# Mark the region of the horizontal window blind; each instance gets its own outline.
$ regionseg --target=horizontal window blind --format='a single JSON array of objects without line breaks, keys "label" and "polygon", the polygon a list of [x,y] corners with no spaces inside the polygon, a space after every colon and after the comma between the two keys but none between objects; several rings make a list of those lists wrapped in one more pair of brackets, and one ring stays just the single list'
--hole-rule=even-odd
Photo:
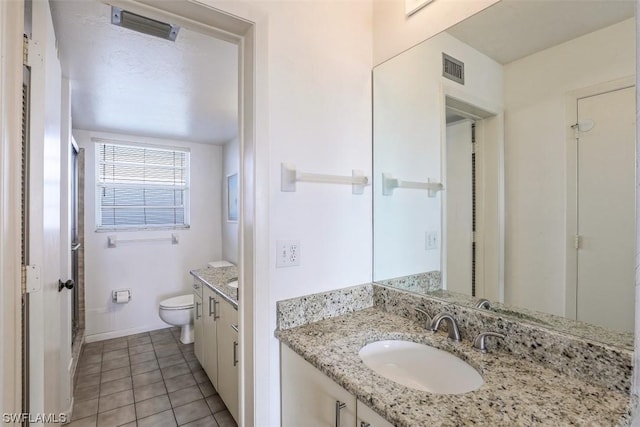
[{"label": "horizontal window blind", "polygon": [[107,229],[160,227],[165,226],[188,226],[187,211],[189,168],[189,153],[185,151],[166,149],[144,146],[127,145],[108,142],[99,142],[97,146],[97,185],[99,203],[98,216],[98,228]]}]

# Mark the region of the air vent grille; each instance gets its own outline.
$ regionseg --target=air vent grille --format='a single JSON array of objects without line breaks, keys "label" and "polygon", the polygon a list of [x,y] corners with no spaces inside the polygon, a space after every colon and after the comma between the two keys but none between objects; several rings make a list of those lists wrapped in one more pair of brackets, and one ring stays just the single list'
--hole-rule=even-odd
[{"label": "air vent grille", "polygon": [[153,36],[172,41],[176,40],[179,30],[178,26],[162,22],[149,18],[112,6],[111,17],[111,23],[115,25]]},{"label": "air vent grille", "polygon": [[443,54],[443,77],[447,78],[463,85],[464,85],[464,63],[444,53]]}]

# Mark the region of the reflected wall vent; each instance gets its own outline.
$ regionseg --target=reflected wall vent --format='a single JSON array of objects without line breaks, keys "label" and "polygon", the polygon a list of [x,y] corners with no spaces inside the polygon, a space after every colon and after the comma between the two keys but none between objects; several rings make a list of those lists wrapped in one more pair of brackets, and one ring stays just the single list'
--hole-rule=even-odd
[{"label": "reflected wall vent", "polygon": [[442,62],[443,66],[443,76],[460,84],[464,85],[464,63],[444,53],[442,53],[443,58]]},{"label": "reflected wall vent", "polygon": [[111,23],[115,25],[130,29],[142,33],[172,41],[175,41],[180,27],[149,18],[112,6],[111,17]]}]

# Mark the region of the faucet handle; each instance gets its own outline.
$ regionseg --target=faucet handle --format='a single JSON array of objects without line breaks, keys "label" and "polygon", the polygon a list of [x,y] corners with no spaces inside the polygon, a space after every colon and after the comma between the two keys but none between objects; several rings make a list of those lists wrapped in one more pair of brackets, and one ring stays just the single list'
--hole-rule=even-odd
[{"label": "faucet handle", "polygon": [[488,331],[486,332],[482,332],[478,334],[474,340],[473,345],[474,349],[483,353],[487,353],[487,350],[485,340],[487,336],[505,339],[506,335],[499,333]]},{"label": "faucet handle", "polygon": [[489,300],[484,298],[481,298],[477,303],[475,306],[477,308],[483,308],[488,310],[491,309],[491,304]]},{"label": "faucet handle", "polygon": [[415,311],[422,314],[426,317],[425,329],[429,329],[432,319],[430,315],[423,309],[419,307],[417,307],[416,306]]},{"label": "faucet handle", "polygon": [[458,325],[454,317],[450,313],[442,312],[435,316],[432,320],[430,327],[431,331],[435,333],[438,329],[443,319],[447,325],[448,334],[448,338],[456,342],[460,342],[461,338],[459,330]]}]

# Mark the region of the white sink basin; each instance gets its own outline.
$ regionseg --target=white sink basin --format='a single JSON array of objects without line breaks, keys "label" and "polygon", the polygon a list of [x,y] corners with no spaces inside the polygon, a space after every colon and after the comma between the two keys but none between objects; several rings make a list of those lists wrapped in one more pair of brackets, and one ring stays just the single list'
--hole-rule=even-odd
[{"label": "white sink basin", "polygon": [[230,281],[232,282],[227,283],[227,286],[229,286],[233,288],[238,288],[238,281],[236,280],[234,281]]},{"label": "white sink basin", "polygon": [[484,382],[479,373],[471,366],[453,354],[425,345],[407,341],[393,340],[386,340],[371,343],[363,347],[359,352],[360,357],[366,365],[380,375],[388,379],[410,388],[438,394],[461,394],[477,390]]}]

